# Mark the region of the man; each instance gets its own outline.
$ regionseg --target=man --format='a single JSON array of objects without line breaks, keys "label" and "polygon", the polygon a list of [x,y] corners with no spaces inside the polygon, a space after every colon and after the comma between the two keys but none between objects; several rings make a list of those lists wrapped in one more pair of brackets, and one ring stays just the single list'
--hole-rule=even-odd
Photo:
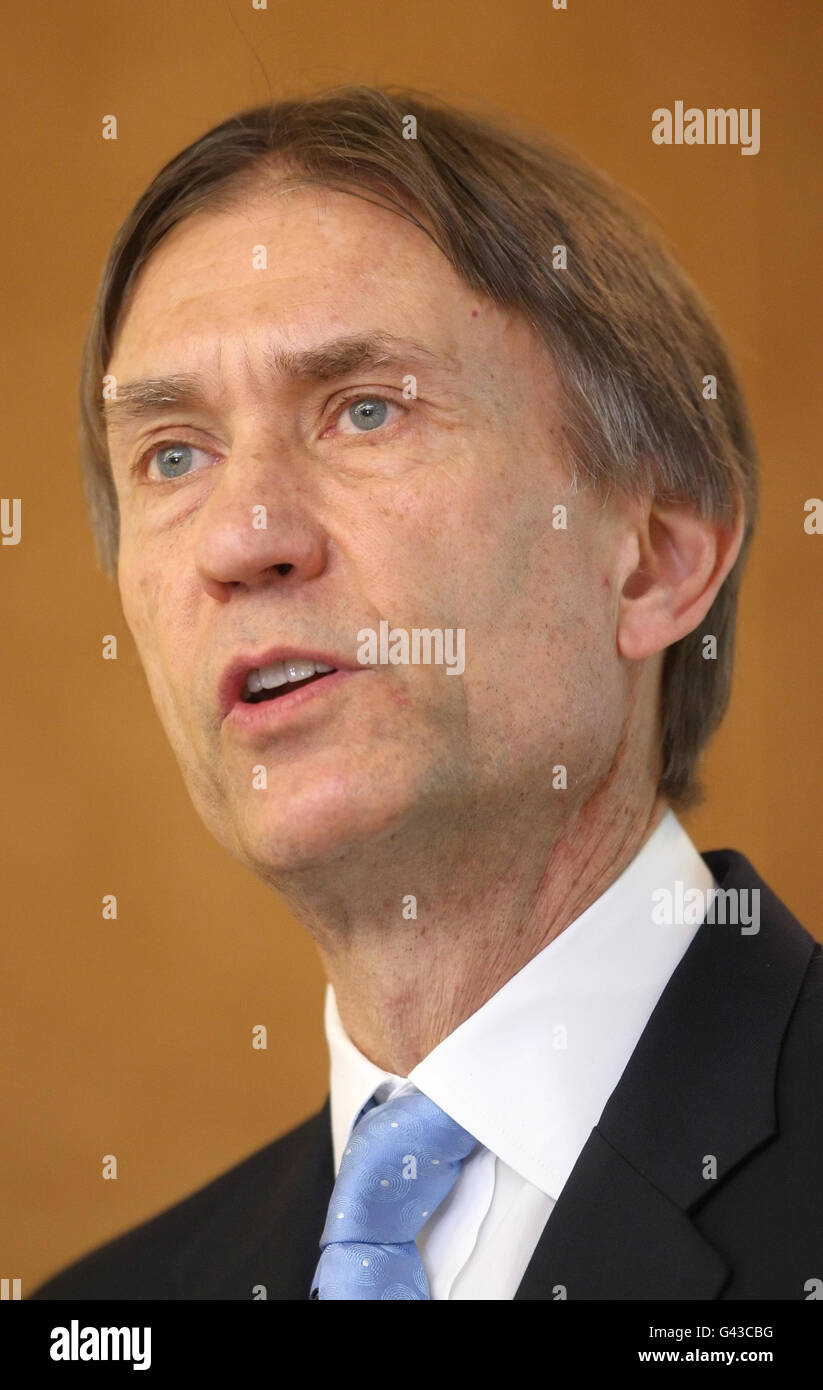
[{"label": "man", "polygon": [[282,896],[316,941],[327,973],[331,1098],[318,1115],[172,1208],[56,1275],[34,1297],[222,1299],[807,1299],[823,1277],[823,1200],[819,1192],[822,951],[737,851],[698,854],[675,815],[696,798],[698,756],[728,703],[738,585],[756,511],[755,450],[733,369],[697,293],[618,190],[568,156],[411,94],[354,88],[246,113],[209,132],[160,172],[119,233],[103,278],[83,364],[87,495],[102,562],[112,576],[193,803],[216,839]]}]

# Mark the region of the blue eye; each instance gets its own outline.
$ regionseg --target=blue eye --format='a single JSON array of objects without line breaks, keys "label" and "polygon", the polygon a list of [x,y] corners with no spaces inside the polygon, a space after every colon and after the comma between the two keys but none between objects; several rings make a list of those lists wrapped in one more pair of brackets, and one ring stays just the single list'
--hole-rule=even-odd
[{"label": "blue eye", "polygon": [[192,447],[184,444],[172,444],[158,449],[154,456],[158,461],[158,468],[162,476],[168,478],[176,478],[187,472],[191,464]]},{"label": "blue eye", "polygon": [[[154,481],[171,481],[185,476],[194,471],[198,471],[213,458],[209,453],[199,447],[180,440],[171,440],[156,444],[144,458],[142,463],[138,462],[137,469],[142,469],[146,477]],[[201,461],[199,465],[196,458],[199,454]]]},{"label": "blue eye", "polygon": [[374,429],[385,422],[388,411],[388,403],[380,398],[364,398],[348,406],[347,412],[350,420],[358,429],[369,430]]}]

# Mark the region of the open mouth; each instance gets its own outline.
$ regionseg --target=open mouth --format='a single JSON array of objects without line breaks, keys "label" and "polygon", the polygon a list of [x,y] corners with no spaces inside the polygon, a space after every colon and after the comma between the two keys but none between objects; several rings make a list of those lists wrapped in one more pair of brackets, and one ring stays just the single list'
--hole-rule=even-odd
[{"label": "open mouth", "polygon": [[304,686],[315,683],[334,673],[335,668],[308,660],[279,662],[263,668],[255,668],[248,673],[241,698],[243,703],[257,703],[278,698]]}]

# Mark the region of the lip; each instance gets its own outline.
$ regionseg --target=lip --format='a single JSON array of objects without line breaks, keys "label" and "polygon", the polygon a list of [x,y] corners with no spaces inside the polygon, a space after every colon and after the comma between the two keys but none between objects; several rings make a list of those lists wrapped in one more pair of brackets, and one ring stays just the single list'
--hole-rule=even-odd
[{"label": "lip", "polygon": [[264,734],[285,723],[305,706],[332,692],[354,674],[352,670],[338,669],[323,676],[321,680],[299,687],[272,700],[249,703],[238,700],[224,720],[224,727],[247,735]]},{"label": "lip", "polygon": [[[353,664],[336,653],[281,646],[258,653],[238,654],[226,667],[219,681],[218,694],[220,717],[223,721],[230,715],[237,720],[241,710],[243,718],[263,710],[269,710],[282,704],[291,704],[295,696],[307,694],[321,688],[341,674],[349,674],[365,668]],[[278,661],[297,660],[303,659],[334,667],[334,672],[327,674],[322,681],[297,689],[274,700],[247,704],[241,698],[249,670],[266,666]]]}]

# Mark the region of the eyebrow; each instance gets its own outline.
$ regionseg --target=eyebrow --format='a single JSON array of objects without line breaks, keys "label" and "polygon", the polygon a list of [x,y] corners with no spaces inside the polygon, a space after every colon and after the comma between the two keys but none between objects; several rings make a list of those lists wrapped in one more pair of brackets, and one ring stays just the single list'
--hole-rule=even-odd
[{"label": "eyebrow", "polygon": [[[295,381],[329,381],[360,369],[399,368],[434,366],[446,376],[456,376],[457,364],[453,357],[442,358],[421,344],[385,333],[341,336],[312,348],[299,351],[282,347],[269,348],[264,354],[264,367],[268,373]],[[202,407],[209,402],[203,379],[193,373],[175,373],[170,375],[146,378],[116,385],[116,397],[101,403],[104,426],[113,433],[123,432],[136,422],[177,407]]]}]

